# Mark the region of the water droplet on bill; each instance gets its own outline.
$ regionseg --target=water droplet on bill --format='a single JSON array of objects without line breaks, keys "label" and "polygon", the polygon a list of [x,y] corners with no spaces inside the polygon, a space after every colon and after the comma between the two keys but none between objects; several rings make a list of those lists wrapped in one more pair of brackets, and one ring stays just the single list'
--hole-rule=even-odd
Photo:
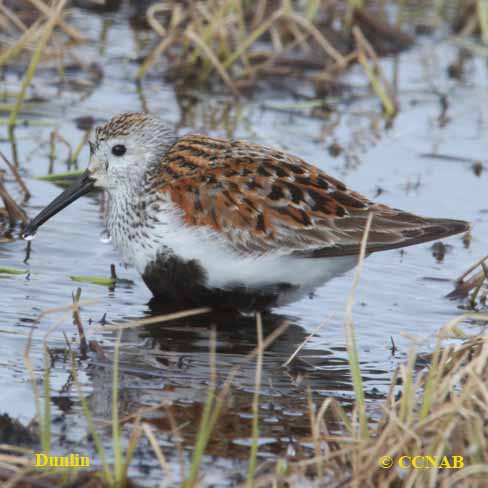
[{"label": "water droplet on bill", "polygon": [[22,234],[22,238],[27,241],[31,241],[36,237],[37,233],[35,232],[33,233],[26,233]]},{"label": "water droplet on bill", "polygon": [[100,235],[100,241],[105,244],[110,243],[112,238],[108,230],[106,229],[102,231]]}]

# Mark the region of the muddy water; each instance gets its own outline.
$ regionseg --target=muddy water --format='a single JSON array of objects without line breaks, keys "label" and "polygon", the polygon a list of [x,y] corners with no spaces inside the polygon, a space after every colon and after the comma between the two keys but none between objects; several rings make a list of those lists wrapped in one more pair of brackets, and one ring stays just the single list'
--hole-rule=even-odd
[{"label": "muddy water", "polygon": [[[398,58],[400,114],[390,128],[385,128],[376,99],[366,91],[363,74],[354,69],[345,78],[352,88],[343,99],[330,100],[331,114],[311,117],[288,92],[265,87],[250,98],[237,101],[218,93],[211,94],[196,90],[177,90],[157,75],[145,80],[140,91],[133,83],[140,36],[129,29],[125,20],[75,11],[76,20],[92,41],[80,50],[84,61],[103,65],[104,78],[92,91],[52,86],[52,71],[41,72],[32,92],[46,100],[30,104],[24,117],[34,122],[15,131],[20,168],[33,195],[26,208],[31,217],[61,190],[53,184],[34,179],[49,170],[49,134],[55,129],[75,148],[83,136],[74,119],[91,115],[99,122],[121,111],[148,109],[179,128],[181,133],[193,131],[245,139],[289,150],[345,181],[350,186],[377,201],[425,215],[461,218],[474,222],[473,240],[468,248],[459,236],[444,240],[448,251],[440,263],[434,256],[430,244],[374,255],[366,261],[357,294],[354,313],[364,385],[371,402],[386,393],[392,371],[404,360],[410,344],[404,333],[417,337],[420,350],[429,351],[440,326],[460,313],[459,303],[443,298],[452,288],[452,280],[486,252],[488,233],[485,173],[476,176],[469,163],[421,157],[432,152],[482,160],[485,156],[488,101],[486,66],[480,61],[468,60],[465,82],[449,80],[445,68],[458,52],[455,46],[427,41]],[[167,311],[152,307],[149,293],[133,269],[124,268],[115,249],[99,239],[104,227],[98,194],[73,204],[41,229],[27,257],[26,242],[18,239],[0,245],[0,267],[24,269],[27,275],[3,276],[0,282],[0,410],[26,423],[35,415],[33,395],[23,357],[28,335],[33,331],[31,357],[37,375],[42,376],[42,342],[50,327],[57,326],[47,340],[55,358],[51,370],[52,406],[55,432],[63,432],[63,445],[53,442],[58,453],[72,449],[97,457],[85,433],[85,423],[70,376],[70,367],[62,352],[67,347],[62,331],[77,348],[77,332],[68,313],[54,313],[34,322],[42,311],[69,304],[78,285],[82,287],[82,300],[88,300],[81,314],[88,338],[98,340],[108,359],[92,354],[78,365],[83,388],[98,421],[111,418],[111,360],[115,334],[93,329],[100,324],[145,317]],[[266,335],[286,320],[290,325],[264,355],[260,458],[299,455],[307,446],[301,443],[308,434],[306,389],[309,385],[316,400],[333,395],[347,406],[352,396],[343,329],[344,308],[354,273],[348,273],[318,289],[316,295],[263,316]],[[220,380],[256,346],[255,320],[251,317],[204,315],[127,331],[122,335],[120,411],[123,416],[142,406],[174,403],[173,420],[182,428],[183,463],[188,461],[209,379],[209,348],[212,327],[217,331],[217,368]],[[244,364],[236,377],[231,408],[225,412],[209,447],[205,470],[207,483],[240,478],[248,453],[254,365]],[[163,406],[150,415],[176,480],[181,474],[168,412]],[[136,479],[150,484],[161,476],[149,445],[142,441],[130,472]],[[71,281],[70,275],[106,277],[113,262],[119,276],[135,283],[112,288]],[[299,344],[321,323],[325,323],[289,367],[282,366]],[[54,171],[66,171],[67,150],[58,142]],[[9,156],[12,149],[2,128],[0,150]],[[7,90],[19,87],[16,75],[6,75]],[[74,70],[67,75],[72,82],[87,78],[85,73]],[[448,110],[442,115],[439,93],[448,94]],[[382,61],[387,74],[393,73],[394,59]],[[343,148],[336,158],[328,153],[332,143]],[[84,167],[89,152],[84,148],[78,161]],[[15,194],[15,184],[10,180],[7,187]],[[398,350],[391,354],[391,339]],[[305,85],[299,91],[311,95]]]}]

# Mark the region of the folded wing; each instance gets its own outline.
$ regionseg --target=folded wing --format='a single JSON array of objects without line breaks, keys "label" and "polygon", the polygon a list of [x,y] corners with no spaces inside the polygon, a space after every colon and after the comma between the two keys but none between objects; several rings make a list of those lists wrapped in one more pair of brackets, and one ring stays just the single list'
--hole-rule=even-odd
[{"label": "folded wing", "polygon": [[240,141],[230,141],[192,135],[181,138],[167,154],[159,169],[159,178],[154,178],[159,191],[166,192],[182,213],[185,223],[190,226],[206,226],[216,231],[237,250],[246,253],[262,253],[298,254],[310,258],[358,254],[367,218],[371,211],[374,215],[367,245],[367,253],[403,247],[442,238],[469,230],[469,224],[459,220],[425,218],[375,203],[349,189],[342,183],[299,158],[280,151]]}]

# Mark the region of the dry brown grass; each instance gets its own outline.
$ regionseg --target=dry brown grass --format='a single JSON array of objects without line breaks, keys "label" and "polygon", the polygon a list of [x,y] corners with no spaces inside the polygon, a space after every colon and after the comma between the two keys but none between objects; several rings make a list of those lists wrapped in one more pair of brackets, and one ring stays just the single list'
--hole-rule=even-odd
[{"label": "dry brown grass", "polygon": [[[308,478],[316,478],[320,468],[321,476],[319,480],[327,486],[426,486],[460,486],[483,487],[488,483],[488,428],[486,424],[486,413],[488,406],[488,345],[486,336],[479,336],[468,339],[461,347],[437,348],[433,353],[429,367],[419,372],[415,368],[415,351],[407,364],[400,367],[392,379],[390,394],[380,406],[380,418],[369,422],[369,438],[361,435],[355,412],[350,419],[335,400],[327,398],[319,410],[320,418],[313,419],[319,428],[312,431],[311,440],[320,447],[321,453],[312,459],[301,460],[287,463],[285,471],[280,474],[266,475],[257,480],[254,486],[283,486],[287,483],[297,487]],[[432,467],[425,469],[401,468],[399,463],[409,466],[414,456],[431,456],[435,458],[438,467],[446,455],[448,464],[453,465],[453,456],[463,456],[463,467],[459,469],[445,469]],[[381,465],[386,455],[393,460],[393,466],[387,469]],[[397,386],[397,380],[401,381],[402,387]],[[427,461],[419,459],[419,464]]]},{"label": "dry brown grass", "polygon": [[3,180],[3,176],[0,172],[0,201],[3,201],[4,208],[0,208],[0,220],[4,214],[6,220],[11,228],[18,222],[27,223],[27,216],[25,212],[22,208],[10,194],[7,190],[5,186]]},{"label": "dry brown grass", "polygon": [[[471,318],[488,324],[488,314],[472,314],[458,317],[439,330],[437,347],[429,357],[418,357],[413,346],[407,362],[399,366],[392,377],[389,394],[384,400],[356,404],[351,413],[346,411],[336,399],[328,398],[318,405],[309,399],[310,436],[301,440],[314,446],[314,455],[306,458],[297,457],[277,459],[265,468],[256,463],[245,486],[303,486],[313,480],[320,486],[365,486],[369,487],[404,486],[459,486],[484,487],[488,481],[488,427],[486,421],[488,406],[488,339],[486,335],[470,336],[457,345],[442,345],[445,339],[461,335],[458,324]],[[181,466],[182,477],[186,478],[185,486],[197,486],[201,458],[231,391],[237,368],[230,373],[221,389],[216,388],[215,378],[210,382],[208,404],[205,408],[196,441],[191,473]],[[0,455],[0,479],[14,481],[49,480],[53,485],[59,481],[51,473],[40,473],[32,470],[30,456],[20,452],[18,457],[8,454]],[[156,434],[144,421],[145,415],[152,412],[141,410],[132,415],[138,435],[131,441],[134,450],[141,434],[146,435],[164,474],[170,473],[168,461],[158,445]],[[242,360],[257,358],[255,403],[259,398],[263,350],[287,327],[283,325]],[[410,465],[414,456],[429,456],[435,465],[425,469],[412,469]],[[257,441],[259,421],[259,406],[253,403],[253,440]],[[440,468],[457,462],[453,456],[462,457],[462,467],[450,469]],[[392,459],[393,464],[390,468],[383,465],[385,456]],[[256,452],[251,449],[250,462],[256,462]],[[107,486],[102,475],[97,486]],[[349,323],[349,335],[354,334],[353,325]],[[210,358],[211,366],[216,360],[212,352]],[[422,457],[418,463],[428,463],[427,458]],[[357,361],[351,354],[351,362]],[[214,365],[211,374],[216,375]],[[258,476],[253,478],[254,468]],[[366,426],[361,418],[368,420]],[[72,480],[74,474],[67,473]],[[260,327],[258,318],[258,337]]]},{"label": "dry brown grass", "polygon": [[[257,358],[256,385],[253,407],[253,449],[250,454],[251,466],[246,486],[301,486],[312,480],[325,486],[486,486],[488,482],[488,430],[486,419],[488,408],[488,337],[483,334],[465,338],[461,345],[445,345],[443,338],[463,335],[458,326],[463,318],[488,323],[488,316],[472,313],[448,324],[439,331],[439,341],[424,370],[418,367],[418,356],[413,347],[407,363],[400,366],[391,379],[390,391],[385,401],[372,403],[365,400],[355,345],[352,315],[347,316],[346,331],[351,368],[354,373],[356,402],[352,413],[347,412],[335,398],[328,398],[319,406],[310,399],[310,436],[305,440],[315,447],[313,457],[306,459],[278,459],[264,476],[257,462],[256,442],[259,434],[259,397],[261,381],[262,354],[265,348],[282,330],[263,340],[260,333],[260,344],[245,360]],[[139,69],[138,77],[143,77],[163,55],[171,62],[172,70],[203,82],[219,78],[236,95],[264,75],[314,72],[309,79],[331,80],[353,62],[359,61],[388,114],[396,110],[394,94],[379,66],[377,48],[366,27],[373,22],[353,15],[353,11],[344,7],[331,11],[324,10],[328,3],[320,0],[302,2],[298,8],[294,2],[259,0],[251,10],[247,1],[214,0],[198,3],[194,9],[183,8],[183,2],[159,3],[148,9],[148,20],[158,40]],[[40,0],[30,1],[38,11],[37,19],[29,27],[13,12],[0,3],[0,24],[7,33],[0,46],[0,67],[16,62],[26,53],[30,59],[33,50],[40,59],[53,53],[51,42],[53,33],[79,41],[83,38],[65,19],[63,3],[59,2],[50,7]],[[237,370],[233,370],[219,391],[211,377],[207,407],[202,418],[190,472],[182,473],[188,487],[197,484],[203,456],[210,437],[230,391]],[[14,486],[19,481],[44,483],[32,470],[29,457],[25,453],[0,455],[0,479]],[[400,468],[398,463],[401,456],[448,456],[448,462],[452,464],[452,456],[463,456],[463,469],[422,469]],[[466,274],[459,278],[459,288],[467,291],[473,309],[484,305],[486,297],[482,287],[487,275],[483,259],[468,271],[482,268],[472,279]],[[479,33],[484,40],[488,39],[488,10],[474,2],[469,2],[469,8],[463,9],[463,33]],[[137,435],[146,435],[164,474],[169,472],[168,463],[149,424],[142,423]],[[104,326],[104,330],[150,325],[186,315],[208,313],[207,308],[161,317],[155,317],[124,325]],[[12,220],[24,220],[21,212],[0,181],[0,195]],[[74,312],[77,324],[81,326],[79,297],[66,313],[70,318]],[[24,193],[29,192],[16,173],[15,165],[6,163]],[[387,469],[380,464],[384,455],[393,458],[393,466]],[[332,25],[336,19],[344,29],[338,39]],[[119,418],[114,417],[116,443],[120,443],[118,428]],[[387,37],[401,37],[400,31],[391,28]],[[126,466],[118,459],[120,478]],[[45,47],[36,51],[35,46],[43,38]],[[30,77],[26,77],[27,86],[34,74],[36,63]],[[441,11],[445,2],[435,2]],[[17,102],[19,108],[22,103],[22,96]]]},{"label": "dry brown grass", "polygon": [[[376,32],[369,41],[374,44],[378,39],[388,44],[393,51],[406,47],[412,40],[398,29],[388,25],[387,20],[377,20],[365,12],[355,9],[346,2],[332,3],[320,0],[300,2],[262,0],[255,2],[220,0],[213,0],[208,2],[193,2],[193,8],[188,8],[185,2],[159,3],[151,6],[147,12],[148,23],[160,39],[154,46],[140,67],[137,77],[143,77],[164,54],[167,58],[170,72],[179,78],[188,78],[201,82],[212,80],[217,75],[233,93],[237,94],[244,88],[253,86],[260,77],[267,75],[310,75],[310,79],[325,81],[333,80],[352,63],[359,60],[366,68],[365,37],[358,43],[358,36],[352,36],[352,25],[359,33],[363,26]],[[366,72],[370,81],[376,81],[377,65]],[[391,115],[395,103],[391,102],[384,106]],[[370,52],[375,49],[368,43]]]},{"label": "dry brown grass", "polygon": [[[427,24],[430,29],[442,24],[443,15],[455,27],[457,22],[468,27],[459,28],[463,34],[479,32],[483,39],[488,31],[488,14],[485,8],[464,8],[459,1],[447,9],[443,1],[422,2],[423,16],[416,1],[392,1],[396,9],[388,8],[385,2],[331,2],[327,0],[307,0],[303,2],[292,2],[288,0],[211,0],[207,2],[191,2],[179,0],[172,2],[159,2],[151,5],[146,12],[147,22],[154,34],[154,38],[136,75],[137,80],[143,77],[158,63],[164,60],[165,70],[169,77],[180,82],[189,80],[205,84],[221,80],[231,92],[237,95],[254,86],[261,78],[269,76],[305,78],[313,82],[321,94],[336,85],[337,78],[353,63],[359,63],[364,70],[365,78],[379,98],[387,115],[392,116],[397,110],[395,95],[378,62],[379,55],[399,52],[415,41],[411,34],[415,26]],[[59,2],[51,6],[44,0],[24,0],[23,4],[35,11],[30,25],[26,25],[17,12],[0,3],[0,25],[4,25],[5,33],[0,39],[0,67],[28,59],[32,52],[43,60],[58,57],[60,64],[73,44],[86,41],[79,30],[69,22],[69,9],[63,8],[56,14]],[[45,46],[39,48],[49,22],[53,23],[54,35],[45,40]]]},{"label": "dry brown grass", "polygon": [[[57,41],[65,40],[68,46],[68,41],[77,42],[82,42],[86,40],[79,30],[64,20],[67,13],[65,2],[48,2],[41,0],[24,0],[17,3],[7,2],[0,2],[0,24],[3,28],[0,40],[0,67],[13,63],[30,59],[32,54],[39,45],[48,22],[52,21],[57,33],[62,33],[65,37],[60,37]],[[62,55],[63,42],[55,45],[51,42],[42,47],[43,59]],[[26,25],[22,18],[22,13],[27,13],[31,25]]]}]

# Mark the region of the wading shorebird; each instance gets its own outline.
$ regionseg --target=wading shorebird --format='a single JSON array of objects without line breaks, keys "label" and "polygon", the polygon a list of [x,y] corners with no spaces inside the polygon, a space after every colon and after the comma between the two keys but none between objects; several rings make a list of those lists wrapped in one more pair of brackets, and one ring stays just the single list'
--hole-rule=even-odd
[{"label": "wading shorebird", "polygon": [[357,263],[361,242],[369,214],[374,213],[366,249],[366,254],[408,246],[442,238],[469,230],[469,224],[459,220],[422,217],[370,201],[319,169],[288,153],[239,140],[227,140],[192,134],[178,137],[170,126],[152,115],[140,113],[126,113],[115,117],[96,130],[95,140],[90,143],[90,158],[87,170],[75,183],[56,198],[29,223],[24,232],[24,238],[32,237],[43,223],[81,196],[96,187],[106,190],[109,197],[106,219],[107,230],[126,263],[134,265],[155,297],[172,303],[231,307],[239,309],[262,309],[290,302],[310,293],[321,284],[350,269]]}]

